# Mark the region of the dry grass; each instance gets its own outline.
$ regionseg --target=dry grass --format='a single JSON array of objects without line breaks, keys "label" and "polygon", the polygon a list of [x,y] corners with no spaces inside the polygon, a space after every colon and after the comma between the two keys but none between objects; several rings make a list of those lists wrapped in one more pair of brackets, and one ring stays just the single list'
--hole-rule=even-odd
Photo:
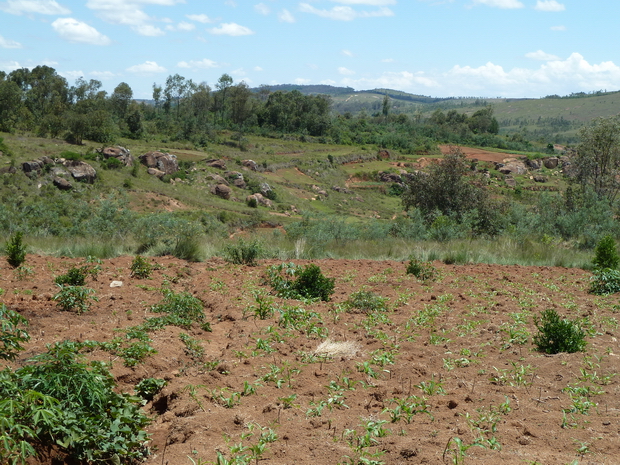
[{"label": "dry grass", "polygon": [[324,340],[326,341],[321,342],[314,352],[316,356],[329,358],[348,359],[354,358],[356,354],[361,351],[361,347],[359,343],[351,341],[332,341],[329,339]]}]

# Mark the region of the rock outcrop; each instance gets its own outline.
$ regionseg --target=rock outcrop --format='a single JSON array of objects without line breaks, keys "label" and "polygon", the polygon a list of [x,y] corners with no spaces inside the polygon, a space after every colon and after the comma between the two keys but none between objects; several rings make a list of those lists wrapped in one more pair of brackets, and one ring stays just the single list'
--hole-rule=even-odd
[{"label": "rock outcrop", "polygon": [[124,166],[131,167],[134,163],[134,159],[129,150],[121,146],[114,147],[106,147],[97,151],[102,155],[104,159],[115,158],[119,160]]},{"label": "rock outcrop", "polygon": [[171,175],[179,171],[177,158],[175,155],[168,153],[155,151],[153,152],[148,152],[139,156],[140,162],[148,168],[154,168],[163,172],[167,175]]}]

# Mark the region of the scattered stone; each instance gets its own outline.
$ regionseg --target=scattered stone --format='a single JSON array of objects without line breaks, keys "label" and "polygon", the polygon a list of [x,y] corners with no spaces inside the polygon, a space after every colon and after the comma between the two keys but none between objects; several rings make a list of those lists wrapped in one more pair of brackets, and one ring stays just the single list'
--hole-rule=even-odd
[{"label": "scattered stone", "polygon": [[54,176],[53,178],[53,182],[54,186],[61,190],[71,190],[72,188],[72,184],[67,180],[63,178],[58,176]]},{"label": "scattered stone", "polygon": [[559,162],[559,158],[557,157],[548,157],[543,159],[543,163],[546,169],[554,169],[558,167]]},{"label": "scattered stone", "polygon": [[249,160],[244,160],[241,162],[242,166],[249,169],[253,171],[257,171],[258,167],[258,165],[255,161],[248,159]]},{"label": "scattered stone", "polygon": [[77,160],[68,160],[63,163],[65,167],[76,181],[85,182],[91,184],[95,181],[96,177],[96,171],[92,166],[85,162]]},{"label": "scattered stone", "polygon": [[129,150],[121,146],[114,147],[106,147],[97,151],[102,155],[104,159],[115,158],[119,160],[125,166],[129,167],[133,166],[134,160]]},{"label": "scattered stone", "polygon": [[378,158],[381,159],[389,159],[390,157],[390,152],[387,150],[379,150],[378,154]]},{"label": "scattered stone", "polygon": [[159,170],[155,168],[148,168],[147,171],[148,174],[154,176],[155,176],[161,179],[166,173],[163,171]]},{"label": "scattered stone", "polygon": [[221,176],[216,174],[210,174],[206,177],[213,180],[217,183],[220,184],[229,185],[228,181]]},{"label": "scattered stone", "polygon": [[220,159],[211,159],[206,161],[207,166],[210,167],[219,169],[224,170],[226,170],[226,164],[224,160]]},{"label": "scattered stone", "polygon": [[539,170],[541,167],[541,161],[539,160],[534,160],[527,158],[525,158],[525,164],[529,169],[534,170]]},{"label": "scattered stone", "polygon": [[232,189],[228,186],[224,184],[217,184],[216,186],[212,188],[211,193],[220,197],[227,200],[231,197]]},{"label": "scattered stone", "polygon": [[140,162],[148,168],[154,168],[169,175],[176,173],[178,170],[178,161],[176,156],[172,154],[156,151],[152,152],[148,152],[139,156]]},{"label": "scattered stone", "polygon": [[506,176],[505,179],[505,183],[510,187],[516,187],[516,180],[511,176]]},{"label": "scattered stone", "polygon": [[418,449],[414,449],[404,448],[399,453],[400,456],[406,459],[413,458],[411,457],[416,457],[418,454]]},{"label": "scattered stone", "polygon": [[260,205],[265,206],[271,208],[273,205],[271,200],[267,198],[265,198],[262,194],[258,193],[256,193],[246,197],[246,203],[248,203],[254,200],[256,201],[257,205]]},{"label": "scattered stone", "polygon": [[536,176],[534,176],[533,179],[534,181],[540,183],[544,183],[548,181],[548,178],[544,176],[538,175]]},{"label": "scattered stone", "polygon": [[458,407],[458,402],[455,401],[455,400],[452,400],[448,401],[447,405],[449,409],[456,409],[454,408]]},{"label": "scattered stone", "polygon": [[122,281],[112,281],[110,284],[110,288],[115,288],[124,286]]},{"label": "scattered stone", "polygon": [[403,181],[401,176],[395,173],[379,172],[378,174],[380,182],[393,183],[402,183]]}]

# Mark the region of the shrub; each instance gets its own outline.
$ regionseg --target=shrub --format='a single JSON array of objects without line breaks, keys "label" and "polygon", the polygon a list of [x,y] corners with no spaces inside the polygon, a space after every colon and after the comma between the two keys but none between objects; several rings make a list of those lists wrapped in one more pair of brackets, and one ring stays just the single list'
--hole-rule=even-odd
[{"label": "shrub", "polygon": [[112,157],[109,158],[100,162],[103,169],[109,170],[116,169],[120,169],[124,167],[124,165],[121,161],[116,158]]},{"label": "shrub", "polygon": [[[11,373],[8,369],[0,372],[0,397],[9,401],[0,403],[0,416],[5,419],[0,426],[0,437],[11,440],[0,443],[0,457],[3,463],[25,463],[24,455],[35,455],[34,447],[27,448],[28,442],[49,447],[69,455],[69,461],[77,463],[133,463],[141,461],[149,454],[146,445],[148,436],[144,429],[151,421],[140,409],[140,400],[135,397],[116,393],[114,379],[103,363],[93,362],[88,365],[80,360],[79,350],[84,346],[68,340],[48,347],[48,352],[34,357],[29,364]],[[19,447],[11,447],[7,454],[6,446],[17,443]],[[25,454],[17,448],[24,448]]]},{"label": "shrub", "polygon": [[24,263],[26,254],[26,247],[23,243],[23,232],[16,232],[7,242],[5,246],[5,250],[7,255],[7,261],[12,268],[16,268]]},{"label": "shrub", "polygon": [[411,258],[407,266],[406,273],[408,274],[412,274],[420,280],[425,281],[431,281],[436,279],[437,273],[436,269],[430,262],[426,262],[419,260],[415,258]]},{"label": "shrub", "polygon": [[28,320],[18,313],[8,308],[3,304],[0,307],[0,359],[10,360],[14,360],[18,352],[24,349],[21,344],[29,341],[30,337],[26,330],[20,328],[28,325]]},{"label": "shrub", "polygon": [[81,268],[71,267],[66,274],[60,275],[55,278],[54,282],[58,285],[79,286],[84,286],[85,282],[88,271],[88,267],[79,267]]},{"label": "shrub", "polygon": [[267,269],[265,279],[266,283],[270,284],[279,297],[298,299],[301,298],[318,299],[324,301],[329,301],[330,297],[334,292],[335,278],[328,278],[323,275],[320,268],[317,265],[311,264],[303,268],[292,263],[283,263],[280,265],[273,265]]},{"label": "shrub", "polygon": [[551,308],[543,311],[540,319],[536,318],[534,321],[539,333],[532,339],[538,351],[544,352],[550,354],[556,354],[562,352],[573,353],[585,350],[586,344],[584,331],[577,322],[561,319],[557,312]]},{"label": "shrub", "polygon": [[596,295],[605,295],[614,294],[620,291],[620,271],[609,268],[601,268],[594,270],[589,291],[589,292]]},{"label": "shrub", "polygon": [[131,272],[131,276],[140,279],[144,279],[149,278],[152,272],[152,266],[143,256],[137,255],[133,260],[130,268]]},{"label": "shrub", "polygon": [[164,379],[154,378],[145,378],[136,385],[135,390],[137,395],[143,399],[147,401],[151,401],[154,397],[157,394],[165,387],[167,383]]},{"label": "shrub", "polygon": [[80,314],[89,310],[91,304],[90,300],[98,301],[97,297],[93,295],[96,292],[92,289],[80,286],[64,285],[59,285],[60,290],[53,298],[57,303],[61,310],[66,311],[75,311]]},{"label": "shrub", "polygon": [[169,289],[163,289],[164,298],[161,303],[151,307],[151,311],[158,313],[167,313],[168,317],[165,323],[181,327],[190,327],[193,322],[197,322],[201,324],[201,328],[206,331],[210,331],[210,324],[206,321],[206,317],[203,311],[203,304],[201,300],[195,297],[188,292],[184,292],[176,293]]},{"label": "shrub", "polygon": [[250,242],[246,242],[240,238],[236,245],[227,245],[224,250],[224,257],[226,261],[235,264],[241,264],[249,266],[257,266],[257,260],[263,253],[260,243],[256,240]]},{"label": "shrub", "polygon": [[370,313],[386,311],[388,309],[387,304],[387,299],[378,295],[371,291],[361,290],[360,291],[352,293],[344,304],[347,311],[359,310],[364,313]]},{"label": "shrub", "polygon": [[620,261],[620,257],[618,253],[615,240],[611,235],[605,235],[598,243],[595,248],[595,255],[593,262],[596,268],[601,268],[617,269]]}]

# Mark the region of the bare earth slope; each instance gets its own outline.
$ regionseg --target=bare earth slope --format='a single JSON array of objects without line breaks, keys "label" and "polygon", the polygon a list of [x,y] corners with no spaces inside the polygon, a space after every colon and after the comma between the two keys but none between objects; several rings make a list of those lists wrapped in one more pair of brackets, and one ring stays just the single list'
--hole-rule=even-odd
[{"label": "bare earth slope", "polygon": [[[186,290],[202,300],[213,332],[172,327],[152,333],[155,354],[133,369],[100,350],[87,357],[111,362],[119,390],[132,392],[136,382],[151,377],[167,379],[168,384],[145,408],[153,417],[150,465],[215,463],[217,450],[226,458],[246,456],[235,463],[302,464],[356,463],[361,455],[370,463],[403,464],[469,463],[518,465],[529,464],[617,464],[620,456],[620,415],[616,298],[588,295],[589,273],[578,269],[478,265],[450,266],[435,262],[441,276],[436,282],[424,283],[405,273],[406,262],[331,260],[314,261],[326,276],[337,278],[332,302],[311,303],[273,298],[274,313],[265,320],[255,318],[253,292],[271,290],[260,282],[266,267],[280,261],[262,261],[258,267],[235,266],[218,259],[193,264],[166,257],[151,259],[160,266],[149,279],[129,278],[130,256],[104,261],[97,281],[88,281],[100,299],[83,315],[60,311],[51,297],[56,291],[52,278],[83,261],[29,255],[26,262],[35,274],[20,281],[6,265],[0,271],[3,302],[29,319],[32,339],[16,365],[45,349],[45,345],[62,339],[110,341],[117,329],[137,325],[153,315],[148,308],[162,299],[161,289],[165,284],[176,291]],[[548,356],[534,351],[530,336],[537,333],[533,318],[549,307],[572,319],[587,318],[590,324],[587,352]],[[365,289],[387,299],[389,310],[372,315],[341,311],[350,294]],[[351,343],[344,355],[312,355],[327,334],[331,341]],[[178,336],[183,332],[199,341],[205,352],[203,360],[193,359]],[[122,280],[123,287],[110,288],[112,280]],[[262,433],[266,448],[257,447]]]}]

